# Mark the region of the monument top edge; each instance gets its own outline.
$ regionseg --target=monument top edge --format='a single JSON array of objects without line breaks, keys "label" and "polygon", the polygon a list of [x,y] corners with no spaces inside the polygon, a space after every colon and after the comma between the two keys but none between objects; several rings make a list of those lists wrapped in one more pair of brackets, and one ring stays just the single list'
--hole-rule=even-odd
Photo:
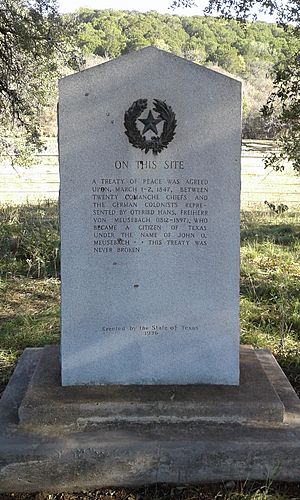
[{"label": "monument top edge", "polygon": [[118,57],[72,74],[59,79],[59,85],[63,84],[75,79],[80,78],[88,73],[93,73],[98,72],[99,74],[110,66],[112,68],[114,64],[119,64],[121,61],[125,63],[130,61],[139,63],[139,61],[144,64],[151,64],[151,62],[155,62],[154,59],[160,57],[161,61],[166,60],[173,61],[177,63],[197,69],[201,72],[205,72],[208,74],[213,74],[215,77],[241,85],[241,81],[233,76],[229,76],[189,60],[153,46],[148,46],[132,52],[118,56]]}]

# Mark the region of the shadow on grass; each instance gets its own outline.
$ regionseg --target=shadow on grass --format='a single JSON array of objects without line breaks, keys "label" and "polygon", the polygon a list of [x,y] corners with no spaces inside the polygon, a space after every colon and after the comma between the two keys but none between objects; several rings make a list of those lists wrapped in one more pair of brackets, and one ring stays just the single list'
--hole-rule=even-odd
[{"label": "shadow on grass", "polygon": [[284,350],[276,355],[277,360],[299,397],[300,399],[300,348],[286,352]]},{"label": "shadow on grass", "polygon": [[50,496],[53,500],[80,500],[85,499],[96,500],[98,499],[131,500],[216,500],[220,499],[227,500],[295,500],[300,498],[300,485],[297,483],[270,482],[232,481],[225,481],[222,483],[206,483],[190,485],[155,484],[138,488],[110,488],[99,489],[95,491],[86,491],[79,493],[64,492],[51,495],[42,492],[30,494],[7,494],[1,497],[1,500],[10,500],[12,497],[15,500],[49,500]]}]

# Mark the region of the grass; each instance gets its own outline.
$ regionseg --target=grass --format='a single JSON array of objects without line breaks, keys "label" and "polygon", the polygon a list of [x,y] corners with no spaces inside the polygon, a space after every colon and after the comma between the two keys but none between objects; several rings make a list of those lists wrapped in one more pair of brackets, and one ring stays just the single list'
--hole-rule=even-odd
[{"label": "grass", "polygon": [[38,205],[26,205],[12,206],[4,205],[0,207],[0,291],[2,299],[0,306],[0,392],[6,384],[20,354],[27,347],[40,346],[59,342],[59,241],[58,208],[56,203],[43,203]]},{"label": "grass", "polygon": [[0,307],[0,392],[6,384],[20,354],[27,347],[36,347],[59,342],[59,281],[53,278],[43,279],[35,279],[27,277],[2,278],[0,286],[2,299]]},{"label": "grass", "polygon": [[0,496],[0,500],[10,500],[13,498],[16,500],[90,500],[88,499],[106,500],[211,500],[298,500],[300,493],[299,486],[280,483],[270,483],[265,484],[246,482],[235,483],[230,481],[226,483],[193,485],[186,485],[178,486],[163,484],[140,488],[135,490],[127,488],[109,489],[105,489],[93,491],[84,491],[80,493],[62,493],[54,494],[40,493],[34,494],[6,495]]},{"label": "grass", "polygon": [[23,276],[37,278],[58,277],[59,271],[59,231],[58,210],[57,203],[48,202],[35,205],[33,204],[11,206],[7,205],[0,206],[0,275],[7,278],[17,276]]},{"label": "grass", "polygon": [[[59,342],[59,244],[57,204],[51,202],[37,205],[0,206],[0,286],[2,298],[0,310],[0,390],[4,388],[19,356],[25,347],[38,346]],[[242,213],[241,233],[241,342],[271,349],[299,394],[300,392],[300,233],[299,214],[251,213]],[[0,495],[0,499],[16,498],[24,500],[35,499],[44,500],[103,499],[113,498],[117,500],[192,500],[201,499],[216,500],[221,498],[228,500],[271,500],[300,499],[300,485],[228,483],[224,485],[178,486],[164,485],[136,490],[126,489],[102,490],[77,494],[61,493],[54,495],[40,493],[36,495]]]},{"label": "grass", "polygon": [[267,214],[244,213],[242,217],[241,232],[241,299],[240,304],[241,342],[251,344],[257,347],[267,347],[274,353],[296,390],[300,394],[300,264],[300,231],[299,216],[285,214],[277,215],[273,213]]}]

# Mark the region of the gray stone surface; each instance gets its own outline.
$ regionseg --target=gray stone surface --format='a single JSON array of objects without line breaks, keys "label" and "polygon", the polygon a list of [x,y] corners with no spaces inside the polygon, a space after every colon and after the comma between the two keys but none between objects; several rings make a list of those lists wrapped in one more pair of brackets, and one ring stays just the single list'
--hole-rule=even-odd
[{"label": "gray stone surface", "polygon": [[[150,47],[60,80],[59,124],[62,278],[62,385],[125,384],[179,384],[202,383],[235,385],[239,383],[239,220],[241,113],[241,85],[238,81],[154,48]],[[137,99],[147,99],[148,108],[139,116],[145,121],[151,109],[156,120],[159,114],[153,109],[153,100],[158,99],[171,106],[177,121],[175,137],[162,152],[155,156],[132,146],[125,134],[124,115]],[[158,136],[171,120],[157,124]],[[145,133],[147,141],[155,134],[152,130]],[[137,119],[137,128],[143,133],[143,124]]]},{"label": "gray stone surface", "polygon": [[25,385],[30,382],[29,369],[30,359],[42,358],[42,353],[27,349],[17,365],[17,377],[12,377],[0,402],[0,492],[67,491],[83,490],[108,486],[136,486],[159,482],[184,483],[231,480],[272,480],[299,481],[300,463],[300,427],[299,423],[300,404],[292,388],[271,354],[263,350],[255,351],[263,371],[267,372],[268,377],[284,406],[284,422],[269,421],[265,416],[258,422],[239,423],[197,422],[185,422],[177,423],[153,422],[142,425],[125,422],[92,426],[81,429],[69,425],[59,426],[53,421],[51,426],[37,426],[30,430],[20,422],[15,426],[17,413],[10,413],[9,407],[11,401],[22,401]]},{"label": "gray stone surface", "polygon": [[258,359],[262,365],[265,373],[274,387],[276,387],[276,391],[285,408],[284,417],[289,423],[293,422],[296,424],[300,424],[300,406],[299,399],[295,391],[291,390],[291,386],[287,378],[273,356],[270,356],[270,353],[268,349],[260,349],[256,351]]},{"label": "gray stone surface", "polygon": [[4,427],[5,424],[14,425],[18,424],[19,420],[18,414],[19,408],[24,396],[27,391],[29,382],[32,378],[34,372],[44,352],[43,348],[31,348],[24,351],[19,359],[19,362],[10,379],[9,389],[4,392],[1,397],[0,412],[0,421]]},{"label": "gray stone surface", "polygon": [[[58,346],[49,346],[44,350],[19,409],[20,422],[24,425],[36,427],[47,425],[75,425],[81,428],[95,424],[131,422],[137,424],[156,422],[164,423],[191,422],[207,420],[218,422],[251,422],[255,421],[282,422],[284,417],[284,406],[266,375],[253,347],[241,345],[241,381],[239,386],[202,385],[192,385],[142,386],[138,385],[128,386],[112,386],[62,387],[60,381],[60,367]],[[268,352],[267,361],[271,357]]]}]

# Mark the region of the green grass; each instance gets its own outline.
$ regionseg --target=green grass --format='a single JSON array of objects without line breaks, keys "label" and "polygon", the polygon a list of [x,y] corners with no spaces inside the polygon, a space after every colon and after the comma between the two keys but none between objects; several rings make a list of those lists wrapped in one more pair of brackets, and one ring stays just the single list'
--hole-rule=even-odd
[{"label": "green grass", "polygon": [[7,205],[0,206],[0,276],[6,277],[23,276],[39,278],[52,276],[57,277],[59,273],[59,233],[58,210],[57,203],[51,202],[47,202],[36,205],[32,204],[11,206]]},{"label": "green grass", "polygon": [[241,342],[251,344],[257,347],[266,347],[272,350],[298,392],[300,391],[300,270],[300,230],[299,217],[295,215],[258,214],[244,213],[242,217],[241,232],[241,299],[240,303],[241,311]]},{"label": "green grass", "polygon": [[[58,212],[56,203],[10,207],[6,206],[0,207],[0,248],[1,252],[0,267],[0,290],[2,298],[0,309],[0,390],[6,384],[19,356],[25,347],[40,346],[59,342],[60,325],[59,320],[59,253]],[[300,393],[300,233],[299,215],[295,214],[253,213],[242,213],[241,233],[241,342],[271,349],[296,389]],[[37,494],[39,499],[68,500],[82,498],[114,498],[118,500],[158,500],[162,499],[191,500],[201,499],[216,500],[280,500],[300,498],[299,485],[234,483],[230,487],[223,485],[210,485],[173,487],[169,485],[160,485],[139,490],[120,489],[78,494],[61,493],[56,495]],[[34,495],[15,495],[15,499],[34,499]]]},{"label": "green grass", "polygon": [[2,300],[0,306],[0,390],[4,387],[16,363],[18,357],[26,347],[40,346],[59,342],[59,238],[58,210],[57,203],[32,204],[12,206],[6,205],[0,206],[0,291]]},{"label": "green grass", "polygon": [[59,297],[60,285],[58,280],[54,278],[42,279],[35,279],[28,277],[2,278],[0,285],[0,290],[2,298],[0,308],[0,389],[3,388],[9,377],[21,352],[27,347],[36,347],[59,342]]}]

